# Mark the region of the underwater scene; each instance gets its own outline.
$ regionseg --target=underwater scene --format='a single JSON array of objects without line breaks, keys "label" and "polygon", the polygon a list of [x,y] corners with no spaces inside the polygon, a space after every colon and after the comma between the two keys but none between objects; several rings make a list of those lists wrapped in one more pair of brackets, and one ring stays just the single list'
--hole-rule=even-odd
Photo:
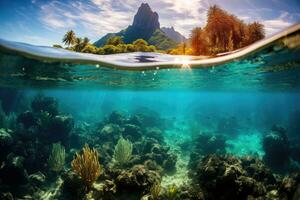
[{"label": "underwater scene", "polygon": [[[119,32],[107,34],[92,44],[88,38],[75,37],[75,32],[69,28],[61,43],[50,46],[43,43],[21,41],[11,31],[11,37],[5,31],[10,30],[0,18],[0,24],[9,29],[0,30],[0,200],[300,200],[300,24],[285,22],[284,19],[295,19],[287,12],[270,22],[261,18],[262,22],[248,21],[246,17],[232,15],[217,5],[210,5],[207,9],[207,24],[192,30],[188,38],[173,28],[160,27],[157,13],[153,11],[147,3],[128,1],[126,7],[120,1],[117,7],[107,1],[38,1],[32,1],[28,11],[36,5],[42,10],[37,17],[42,17],[43,12],[57,12],[46,19],[63,31],[66,22],[76,25],[78,19],[72,11],[75,7],[81,12],[87,12],[93,17],[92,12],[115,11],[110,15],[103,15],[103,19],[130,12],[127,7],[140,5],[132,24]],[[164,0],[160,1],[152,0],[153,5],[158,11],[160,7],[173,5],[171,1]],[[0,4],[0,16],[9,13],[8,3],[4,0]],[[184,10],[185,6],[193,7],[196,1],[191,1],[185,5],[175,0],[177,6]],[[289,25],[274,34],[275,27],[283,21]],[[64,13],[65,23],[60,24],[58,20],[59,13]],[[30,22],[38,23],[31,12]],[[231,10],[220,2],[215,1],[227,9]],[[165,18],[172,18],[171,13]],[[28,16],[20,15],[26,20]],[[111,33],[116,29],[108,29]],[[82,33],[77,26],[77,32]],[[16,1],[14,6],[21,2]]]}]

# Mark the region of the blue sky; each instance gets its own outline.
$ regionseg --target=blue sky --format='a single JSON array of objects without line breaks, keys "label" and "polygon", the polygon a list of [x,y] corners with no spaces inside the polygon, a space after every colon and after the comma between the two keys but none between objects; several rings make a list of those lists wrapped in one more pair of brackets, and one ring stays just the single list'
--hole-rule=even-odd
[{"label": "blue sky", "polygon": [[192,28],[198,26],[203,26],[206,21],[206,12],[210,5],[216,4],[247,22],[259,21],[265,25],[267,35],[273,34],[287,27],[300,22],[300,0],[194,0],[66,0],[62,1],[56,0],[0,0],[0,38],[40,45],[45,45],[60,44],[62,37],[67,30],[73,29],[78,36],[82,37],[86,36],[95,41],[107,33],[112,32],[117,32],[125,28],[132,23],[133,17],[141,3],[149,3],[153,10],[159,13],[161,26],[173,27],[186,36],[188,36]]}]

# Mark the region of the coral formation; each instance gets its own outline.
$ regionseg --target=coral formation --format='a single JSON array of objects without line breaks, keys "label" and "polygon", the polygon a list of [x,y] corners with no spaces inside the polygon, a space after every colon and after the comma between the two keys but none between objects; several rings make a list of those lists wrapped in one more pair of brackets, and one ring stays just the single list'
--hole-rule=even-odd
[{"label": "coral formation", "polygon": [[130,141],[125,139],[122,137],[121,136],[117,143],[115,147],[114,154],[113,153],[113,158],[116,163],[117,164],[121,166],[122,166],[127,163],[128,163],[131,158],[132,154],[132,150],[133,146],[131,142]]},{"label": "coral formation", "polygon": [[218,134],[204,133],[200,133],[200,134],[196,136],[195,141],[194,149],[193,150],[190,157],[191,157],[189,164],[189,167],[193,169],[197,166],[200,160],[205,156],[211,154],[224,154],[225,152],[225,139],[223,135]]},{"label": "coral formation", "polygon": [[115,181],[117,187],[117,191],[121,193],[137,193],[136,195],[141,197],[146,194],[149,193],[154,184],[155,184],[160,181],[160,176],[154,171],[145,169],[145,167],[141,165],[137,165],[132,168],[132,169],[124,171],[121,172],[117,177]]},{"label": "coral formation", "polygon": [[289,162],[289,142],[284,129],[276,126],[272,128],[271,132],[264,137],[263,142],[263,146],[265,153],[264,160],[268,166],[277,171],[284,171],[284,169],[287,169]]},{"label": "coral formation", "polygon": [[10,133],[12,132],[10,130],[6,130],[2,128],[0,130],[0,148],[2,149],[6,148],[12,144],[13,140],[13,139]]},{"label": "coral formation", "polygon": [[81,178],[88,188],[90,188],[95,181],[97,180],[100,175],[101,170],[99,161],[98,160],[99,154],[97,150],[95,149],[90,149],[88,145],[85,145],[85,146],[81,155],[77,153],[74,159],[71,164],[73,170],[77,175],[81,177]]},{"label": "coral formation", "polygon": [[[273,175],[271,171],[259,160],[251,157],[239,158],[227,155],[223,156],[209,155],[204,157],[197,169],[193,173],[193,180],[194,184],[199,186],[203,191],[205,199],[272,199],[289,199],[289,196],[295,192],[296,186],[299,182],[297,177],[288,180],[293,182],[291,187],[287,182],[286,178],[282,179],[279,179]],[[286,185],[285,189],[281,185]]]},{"label": "coral formation", "polygon": [[31,104],[31,105],[33,112],[37,113],[38,112],[46,112],[53,116],[59,115],[58,114],[58,104],[57,100],[51,97],[46,97],[42,94],[38,94],[33,100]]},{"label": "coral formation", "polygon": [[52,143],[52,147],[51,154],[49,156],[48,160],[48,164],[51,170],[58,172],[62,170],[65,164],[65,148],[59,143],[54,143],[53,145]]},{"label": "coral formation", "polygon": [[162,189],[160,182],[154,184],[153,185],[150,190],[150,194],[151,196],[154,200],[158,200]]},{"label": "coral formation", "polygon": [[141,128],[135,125],[129,124],[125,124],[124,127],[123,135],[126,139],[127,138],[132,141],[137,141],[141,139],[142,138],[142,134],[140,129]]}]

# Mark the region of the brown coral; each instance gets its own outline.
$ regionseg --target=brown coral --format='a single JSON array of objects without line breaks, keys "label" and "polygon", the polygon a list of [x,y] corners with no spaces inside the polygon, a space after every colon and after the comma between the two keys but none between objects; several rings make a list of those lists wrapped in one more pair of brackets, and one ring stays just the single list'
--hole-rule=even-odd
[{"label": "brown coral", "polygon": [[101,170],[100,165],[98,158],[99,154],[97,150],[93,148],[91,150],[87,144],[83,149],[83,153],[81,155],[77,153],[71,164],[73,171],[78,175],[79,175],[89,189],[96,180],[97,180],[100,175]]}]

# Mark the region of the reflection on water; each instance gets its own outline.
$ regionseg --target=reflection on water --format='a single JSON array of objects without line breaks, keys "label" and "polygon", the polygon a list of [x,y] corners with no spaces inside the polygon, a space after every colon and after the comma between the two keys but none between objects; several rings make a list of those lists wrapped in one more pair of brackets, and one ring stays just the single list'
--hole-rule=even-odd
[{"label": "reflection on water", "polygon": [[150,62],[157,62],[157,59],[156,61],[154,56],[136,56],[135,58],[137,62],[143,63]]}]

